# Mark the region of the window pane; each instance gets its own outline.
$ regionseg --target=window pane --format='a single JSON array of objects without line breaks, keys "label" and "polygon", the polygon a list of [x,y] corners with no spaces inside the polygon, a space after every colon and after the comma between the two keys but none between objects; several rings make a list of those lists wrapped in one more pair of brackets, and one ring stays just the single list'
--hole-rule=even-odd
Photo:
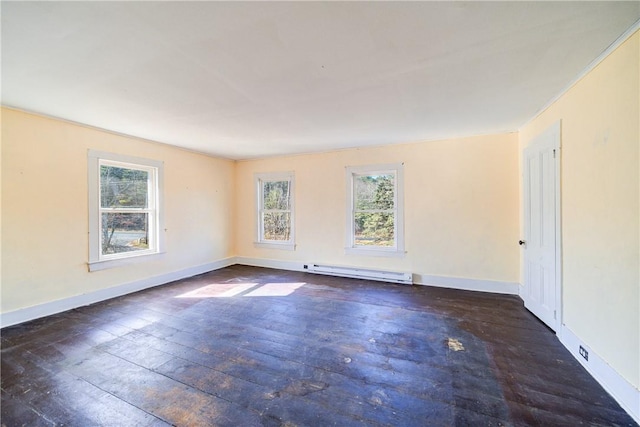
[{"label": "window pane", "polygon": [[100,187],[101,207],[106,208],[128,207],[129,208],[146,208],[148,201],[148,172],[140,170],[101,165],[100,170]]},{"label": "window pane", "polygon": [[266,210],[289,210],[290,201],[289,192],[289,181],[268,181],[263,183],[263,208]]},{"label": "window pane", "polygon": [[102,213],[102,254],[105,255],[149,249],[148,241],[149,237],[148,232],[148,213]]},{"label": "window pane", "polygon": [[356,213],[354,219],[354,233],[356,246],[375,246],[392,247],[395,245],[394,224],[394,214],[390,213]]},{"label": "window pane", "polygon": [[384,174],[382,175],[358,175],[354,177],[355,187],[354,185],[355,205],[355,210],[394,209],[394,194],[395,178],[394,174]]},{"label": "window pane", "polygon": [[266,240],[285,241],[289,241],[290,239],[291,221],[290,223],[291,214],[287,212],[283,212],[279,213],[263,213],[263,239]]}]

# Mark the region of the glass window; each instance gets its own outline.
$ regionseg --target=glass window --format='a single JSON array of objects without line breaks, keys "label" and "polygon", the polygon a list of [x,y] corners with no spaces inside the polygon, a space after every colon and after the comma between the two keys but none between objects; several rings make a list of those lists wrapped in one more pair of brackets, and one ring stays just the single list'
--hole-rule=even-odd
[{"label": "glass window", "polygon": [[347,251],[351,253],[371,254],[375,251],[382,251],[382,254],[403,253],[404,249],[403,228],[402,175],[402,164],[396,165],[384,165],[353,167],[347,168],[348,192],[348,215],[347,230],[348,240]]},{"label": "glass window", "polygon": [[294,244],[293,233],[294,229],[293,224],[293,173],[272,173],[268,174],[257,174],[256,179],[258,199],[257,223],[257,246],[285,249],[293,249]]},{"label": "glass window", "polygon": [[162,168],[162,164],[151,160],[130,158],[109,153],[91,152],[89,156],[90,176],[90,270],[106,268],[113,265],[108,263],[141,255],[159,254],[161,248],[159,194]]}]

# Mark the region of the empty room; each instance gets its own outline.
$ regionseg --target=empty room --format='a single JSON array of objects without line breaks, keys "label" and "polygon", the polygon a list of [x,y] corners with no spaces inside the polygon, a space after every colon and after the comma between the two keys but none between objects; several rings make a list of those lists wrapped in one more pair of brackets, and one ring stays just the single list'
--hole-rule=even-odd
[{"label": "empty room", "polygon": [[13,426],[636,426],[640,421],[640,1],[377,2],[1,1],[1,10],[0,425]]}]

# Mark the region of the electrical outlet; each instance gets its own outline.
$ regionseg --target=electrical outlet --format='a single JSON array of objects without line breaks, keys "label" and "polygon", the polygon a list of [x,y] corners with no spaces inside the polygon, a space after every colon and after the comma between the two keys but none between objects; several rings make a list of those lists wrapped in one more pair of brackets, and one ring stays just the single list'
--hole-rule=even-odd
[{"label": "electrical outlet", "polygon": [[579,349],[579,353],[587,362],[588,360],[588,351],[582,346],[580,346]]}]

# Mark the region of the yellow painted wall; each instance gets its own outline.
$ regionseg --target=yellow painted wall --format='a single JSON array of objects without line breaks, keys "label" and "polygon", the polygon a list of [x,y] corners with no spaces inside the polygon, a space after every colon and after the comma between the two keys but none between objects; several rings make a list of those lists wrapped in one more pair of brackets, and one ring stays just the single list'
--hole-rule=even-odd
[{"label": "yellow painted wall", "polygon": [[[1,293],[2,271],[2,132],[0,132],[0,300],[2,295]],[[2,115],[0,112],[0,129],[2,129]]]},{"label": "yellow painted wall", "polygon": [[[2,258],[1,309],[3,313],[206,264],[233,255],[233,214],[229,208],[234,205],[234,162],[213,158],[164,145],[121,136],[78,125],[2,108]],[[164,196],[167,253],[155,260],[122,267],[89,273],[87,269],[88,253],[88,222],[87,149],[93,149],[164,161]]]},{"label": "yellow painted wall", "polygon": [[[442,141],[407,144],[238,162],[236,174],[238,194],[237,200],[236,247],[237,254],[245,257],[305,263],[321,263],[409,271],[419,274],[511,282],[517,282],[519,276],[518,253],[518,134],[504,134]],[[399,259],[345,255],[346,227],[346,166],[388,163],[405,162],[405,209],[406,257]],[[254,248],[256,224],[256,201],[253,173],[295,171],[296,251]]]},{"label": "yellow painted wall", "polygon": [[558,120],[562,120],[561,180],[562,194],[563,323],[635,387],[640,388],[640,134],[640,34],[636,33],[541,114],[522,129],[519,136],[521,149],[538,134]]}]

